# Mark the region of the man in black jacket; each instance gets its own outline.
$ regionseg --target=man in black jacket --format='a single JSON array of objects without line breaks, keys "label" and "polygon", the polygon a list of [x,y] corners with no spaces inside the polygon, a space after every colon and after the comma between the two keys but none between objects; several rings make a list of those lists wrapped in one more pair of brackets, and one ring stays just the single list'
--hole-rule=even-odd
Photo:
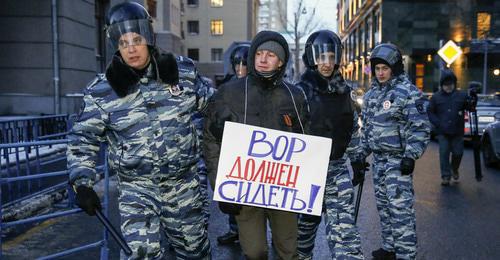
[{"label": "man in black jacket", "polygon": [[[279,33],[270,31],[262,31],[256,35],[251,44],[248,57],[249,76],[223,84],[209,104],[205,123],[204,136],[205,140],[203,144],[211,184],[213,188],[215,182],[223,130],[225,121],[229,121],[296,133],[304,133],[304,123],[308,116],[308,110],[304,93],[298,88],[284,82],[283,77],[289,56],[288,42]],[[268,248],[266,234],[266,228],[268,219],[272,230],[273,245],[280,259],[297,259],[297,214],[284,211],[225,203],[218,203],[223,212],[236,215],[239,232],[239,239],[243,252],[247,259],[268,259]]]},{"label": "man in black jacket", "polygon": [[[459,177],[459,168],[464,148],[464,143],[463,139],[464,133],[464,114],[466,109],[468,109],[467,94],[456,89],[457,79],[451,70],[447,69],[442,71],[440,82],[440,90],[433,95],[430,101],[428,112],[429,118],[435,129],[439,143],[441,177],[443,186],[449,186],[451,177],[457,181]],[[450,152],[451,154],[451,166],[450,163]]]}]

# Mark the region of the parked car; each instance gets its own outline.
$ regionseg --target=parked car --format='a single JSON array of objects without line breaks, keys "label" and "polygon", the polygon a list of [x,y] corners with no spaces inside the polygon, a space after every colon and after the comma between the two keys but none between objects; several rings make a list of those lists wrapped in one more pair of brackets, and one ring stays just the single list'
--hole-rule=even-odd
[{"label": "parked car", "polygon": [[494,116],[495,121],[487,125],[482,136],[481,141],[481,151],[484,163],[487,167],[491,167],[496,166],[500,164],[500,112],[496,112]]},{"label": "parked car", "polygon": [[[479,136],[482,136],[485,129],[488,125],[495,121],[495,113],[500,112],[500,95],[478,95],[477,111],[478,123],[478,132]],[[469,142],[472,138],[471,123],[473,127],[475,123],[474,118],[470,118],[470,113],[465,113],[464,139]]]}]

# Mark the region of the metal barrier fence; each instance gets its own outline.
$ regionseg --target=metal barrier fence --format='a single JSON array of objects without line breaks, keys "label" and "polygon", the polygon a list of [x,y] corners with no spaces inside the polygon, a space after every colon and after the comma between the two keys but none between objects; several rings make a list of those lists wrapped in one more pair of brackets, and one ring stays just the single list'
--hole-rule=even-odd
[{"label": "metal barrier fence", "polygon": [[[74,192],[68,184],[68,174],[66,163],[67,130],[70,126],[69,115],[55,115],[51,116],[44,116],[0,119],[0,245],[4,229],[18,225],[41,222],[53,218],[64,216],[81,212],[81,209],[74,208]],[[62,193],[67,200],[61,209],[57,212],[35,216],[27,216],[23,214],[11,218],[12,214],[3,210],[16,206],[21,202],[39,199],[42,195]],[[103,239],[93,243],[66,250],[40,259],[51,259],[71,254],[95,247],[101,247],[101,259],[108,259],[108,234],[103,227]],[[100,174],[104,175],[104,182],[103,215],[108,216],[109,188],[109,174],[104,149],[101,149],[101,160],[104,164],[96,168]],[[0,247],[0,260],[2,256],[2,251]]]},{"label": "metal barrier fence", "polygon": [[66,114],[61,114],[59,115],[37,116],[17,117],[0,119],[0,143],[9,143],[33,141],[37,140],[63,138],[68,128],[68,120],[69,116]]},{"label": "metal barrier fence", "polygon": [[[24,157],[24,163],[20,162],[21,156],[17,153],[9,156],[16,156],[14,165],[2,164],[0,159],[0,196],[3,196],[3,191],[5,187],[12,187],[14,183],[18,183],[24,182],[28,185],[22,185],[24,187],[28,187],[23,196],[3,204],[0,199],[0,245],[5,228],[13,227],[17,225],[35,223],[54,218],[82,212],[82,210],[74,207],[74,193],[68,182],[68,172],[65,166],[60,170],[45,172],[41,171],[37,171],[33,174],[30,170],[32,162],[29,156]],[[4,209],[21,201],[25,201],[40,195],[54,192],[66,189],[65,196],[67,196],[65,209],[52,213],[6,222],[2,221],[5,213]],[[100,259],[108,259],[109,252],[108,243],[108,234],[103,227],[103,239],[89,244],[66,250],[58,253],[43,257],[38,259],[51,259],[64,256],[95,247],[101,247],[100,255]],[[60,139],[58,140],[51,140],[27,142],[4,144],[0,144],[0,152],[10,149],[27,151],[28,146],[37,151],[41,148],[47,148],[48,146],[67,145],[68,139]],[[108,217],[109,189],[109,175],[106,158],[103,158],[104,164],[95,168],[103,175],[104,185],[103,210],[104,215]],[[53,180],[49,184],[47,188],[36,192],[29,192],[33,182],[41,183],[43,180]],[[37,162],[35,167],[43,164],[37,152],[35,158]],[[11,168],[20,168],[25,171],[15,171]],[[56,160],[50,159],[43,163],[52,162]],[[0,259],[2,255],[2,250],[0,247]],[[16,185],[16,190],[21,185]],[[19,167],[22,163],[24,167]]]},{"label": "metal barrier fence", "polygon": [[[14,146],[8,145],[15,143],[32,142],[65,138],[69,124],[69,115],[52,115],[50,116],[35,116],[6,118],[0,119],[0,144],[3,144],[0,153],[0,177],[11,177],[15,176],[39,174],[46,165],[63,164],[65,159],[61,154],[66,144],[39,143],[39,145],[27,146]],[[38,192],[47,187],[41,179],[21,181],[7,184],[3,196],[0,197],[5,206],[23,200],[25,196]]]}]

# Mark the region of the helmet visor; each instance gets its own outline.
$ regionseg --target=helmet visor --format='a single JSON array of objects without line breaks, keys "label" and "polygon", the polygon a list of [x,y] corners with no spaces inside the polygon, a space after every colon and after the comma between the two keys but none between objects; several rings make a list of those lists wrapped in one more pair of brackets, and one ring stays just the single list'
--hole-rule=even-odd
[{"label": "helmet visor", "polygon": [[246,57],[236,56],[235,58],[234,56],[233,64],[235,65],[240,64],[246,66],[247,66],[247,61]]},{"label": "helmet visor", "polygon": [[154,33],[151,25],[149,19],[142,19],[138,20],[129,20],[118,23],[113,24],[106,28],[107,37],[111,46],[115,51],[120,49],[127,48],[130,46],[143,45],[154,45]]},{"label": "helmet visor", "polygon": [[336,45],[332,44],[322,44],[316,45],[316,44],[311,46],[312,56],[314,64],[315,65],[323,65],[328,64],[332,66],[339,65],[341,56],[340,53],[340,49],[338,49]]}]

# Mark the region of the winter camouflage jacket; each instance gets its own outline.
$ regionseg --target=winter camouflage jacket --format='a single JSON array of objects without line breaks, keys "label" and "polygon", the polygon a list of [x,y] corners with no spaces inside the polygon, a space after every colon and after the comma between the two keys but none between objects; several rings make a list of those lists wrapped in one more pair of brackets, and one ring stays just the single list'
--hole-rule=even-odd
[{"label": "winter camouflage jacket", "polygon": [[377,80],[373,80],[370,90],[365,94],[364,99],[362,113],[362,136],[360,145],[363,147],[363,151],[360,155],[360,159],[366,158],[371,152],[378,153],[393,153],[407,158],[417,159],[423,154],[430,139],[430,123],[426,111],[425,100],[421,92],[408,80],[407,76],[404,73],[391,79],[384,85],[379,84]]},{"label": "winter camouflage jacket", "polygon": [[[196,164],[199,158],[199,143],[195,127],[192,121],[192,114],[203,109],[214,90],[200,80],[192,61],[186,58],[172,56],[173,64],[162,66],[162,61],[158,60],[158,69],[160,77],[152,76],[150,68],[146,76],[129,88],[124,96],[114,87],[109,78],[101,75],[84,90],[83,107],[70,133],[67,154],[71,182],[77,185],[92,185],[95,179],[96,172],[95,168],[101,141],[107,144],[107,149],[109,168],[117,173],[121,180],[131,180],[150,179],[159,173],[166,177],[180,178],[183,171]],[[169,84],[161,75],[174,75],[175,81]],[[155,66],[156,62],[151,62],[150,67]],[[165,66],[168,71],[163,72]]]}]

